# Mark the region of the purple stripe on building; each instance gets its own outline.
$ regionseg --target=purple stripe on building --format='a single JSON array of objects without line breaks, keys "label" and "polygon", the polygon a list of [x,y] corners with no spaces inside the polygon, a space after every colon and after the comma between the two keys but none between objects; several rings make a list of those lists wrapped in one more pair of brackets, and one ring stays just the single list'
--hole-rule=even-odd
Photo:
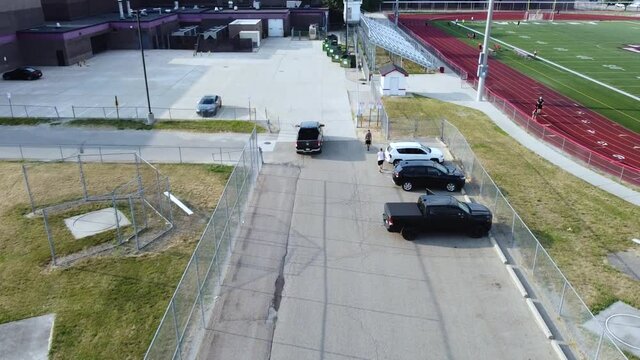
[{"label": "purple stripe on building", "polygon": [[0,45],[6,44],[17,41],[17,37],[15,34],[12,34],[8,35],[0,36]]},{"label": "purple stripe on building", "polygon": [[63,39],[68,40],[74,39],[79,37],[91,35],[109,30],[109,23],[105,23],[96,25],[79,29],[68,32],[63,33]]}]

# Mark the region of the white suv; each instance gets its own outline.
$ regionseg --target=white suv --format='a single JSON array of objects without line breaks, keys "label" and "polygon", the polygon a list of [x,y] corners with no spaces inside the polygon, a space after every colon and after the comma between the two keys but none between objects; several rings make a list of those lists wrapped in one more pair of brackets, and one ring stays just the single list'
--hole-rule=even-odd
[{"label": "white suv", "polygon": [[390,143],[385,151],[385,160],[389,163],[395,165],[403,160],[430,160],[442,163],[444,159],[442,151],[436,148],[431,148],[423,145],[417,142],[397,142],[395,143]]}]

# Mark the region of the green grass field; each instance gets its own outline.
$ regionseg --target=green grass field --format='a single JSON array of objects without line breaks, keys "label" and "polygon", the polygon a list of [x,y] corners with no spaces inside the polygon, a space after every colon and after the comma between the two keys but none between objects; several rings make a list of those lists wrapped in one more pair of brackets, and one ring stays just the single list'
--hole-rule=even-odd
[{"label": "green grass field", "polygon": [[[206,219],[217,202],[233,168],[229,166],[211,165],[159,165],[160,171],[171,179],[172,192],[196,213],[189,218],[174,210],[178,231],[173,231],[164,237],[165,247],[158,251],[129,255],[124,251],[115,251],[110,254],[84,260],[71,267],[51,269],[48,265],[50,261],[50,253],[41,218],[25,217],[30,210],[28,197],[23,185],[21,162],[0,162],[0,188],[4,189],[3,200],[0,204],[0,324],[55,312],[56,316],[49,359],[141,359],[150,343],[185,267],[206,224]],[[41,171],[30,176],[30,181],[57,185],[34,191],[46,192],[48,199],[60,201],[69,199],[70,185],[77,183],[77,169],[71,163],[49,163],[41,165]],[[110,187],[119,182],[128,165],[106,164],[86,164],[88,171],[94,174],[97,188]],[[68,246],[65,251],[77,250],[78,243],[75,248]],[[100,241],[101,234],[89,241]],[[1,360],[5,354],[0,352]]]},{"label": "green grass field", "polygon": [[[543,22],[521,22],[519,26],[513,21],[495,21],[492,30],[492,38],[496,39],[529,52],[537,51],[538,57],[546,59],[635,96],[640,98],[640,53],[624,50],[627,45],[640,45],[640,21],[565,21]],[[522,58],[503,45],[495,57],[506,64],[530,76],[587,107],[636,132],[640,132],[640,102],[541,61],[533,61]],[[485,22],[468,22],[461,27],[448,27],[441,23],[437,24],[444,30],[475,46],[480,40],[468,40],[465,35],[473,29],[483,34]]]}]

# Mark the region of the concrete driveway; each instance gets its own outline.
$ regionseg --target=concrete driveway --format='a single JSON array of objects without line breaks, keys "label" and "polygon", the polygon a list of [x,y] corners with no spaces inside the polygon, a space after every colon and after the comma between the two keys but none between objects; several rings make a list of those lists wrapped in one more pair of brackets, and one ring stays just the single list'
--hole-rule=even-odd
[{"label": "concrete driveway", "polygon": [[374,150],[367,154],[359,141],[330,141],[320,156],[298,156],[287,146],[279,143],[273,155],[281,165],[265,165],[236,247],[219,303],[221,308],[211,324],[200,358],[218,359],[230,357],[242,359],[549,359],[554,357],[551,347],[538,327],[487,238],[475,239],[453,235],[436,235],[424,236],[413,242],[404,241],[399,234],[388,233],[381,224],[382,203],[390,201],[415,201],[419,193],[407,193],[391,183],[390,173],[378,174]]}]

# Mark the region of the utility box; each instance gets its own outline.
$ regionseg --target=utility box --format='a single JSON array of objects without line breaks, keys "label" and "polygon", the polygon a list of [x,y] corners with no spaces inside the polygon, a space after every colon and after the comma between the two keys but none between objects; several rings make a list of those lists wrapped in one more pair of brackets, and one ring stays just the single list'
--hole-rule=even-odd
[{"label": "utility box", "polygon": [[260,35],[260,38],[263,38],[262,27],[262,21],[259,19],[238,19],[228,24],[229,38],[232,39],[239,35],[240,31],[258,31]]},{"label": "utility box", "polygon": [[252,39],[253,44],[254,48],[256,48],[260,46],[260,42],[261,38],[260,37],[260,33],[257,31],[240,31],[239,34],[239,38],[244,39]]}]

